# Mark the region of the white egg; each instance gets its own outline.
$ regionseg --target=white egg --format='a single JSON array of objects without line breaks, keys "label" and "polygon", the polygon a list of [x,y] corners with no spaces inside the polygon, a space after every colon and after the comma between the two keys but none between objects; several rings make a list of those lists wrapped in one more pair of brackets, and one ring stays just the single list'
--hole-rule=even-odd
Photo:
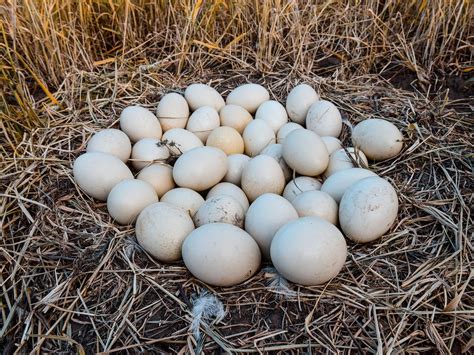
[{"label": "white egg", "polygon": [[224,100],[220,94],[213,88],[205,84],[192,84],[187,87],[184,94],[185,98],[189,105],[192,111],[194,111],[201,107],[205,106],[209,106],[213,108],[218,112],[225,104]]},{"label": "white egg", "polygon": [[214,108],[207,106],[202,106],[192,113],[187,123],[186,128],[189,131],[193,133],[200,138],[203,143],[205,143],[212,130],[220,126],[220,120],[218,112]]},{"label": "white egg", "polygon": [[396,219],[398,212],[398,202],[397,193],[390,183],[379,177],[367,177],[355,183],[347,189],[342,198],[340,205],[339,216],[341,228],[347,237],[354,241],[361,243],[371,242],[379,238],[388,231]]},{"label": "white egg", "polygon": [[226,126],[231,127],[237,130],[241,135],[245,128],[253,119],[251,114],[242,107],[235,105],[226,105],[219,111],[220,119],[221,126]]},{"label": "white egg", "polygon": [[146,182],[141,180],[124,180],[117,184],[110,192],[107,199],[107,208],[110,215],[118,224],[126,225],[134,222],[141,211],[148,206],[154,203],[158,202],[158,197],[152,186]]},{"label": "white egg", "polygon": [[178,186],[192,189],[196,191],[203,191],[208,189],[220,182],[227,172],[227,157],[225,153],[218,149],[213,147],[199,147],[186,152],[179,157],[175,163],[173,170],[173,176],[174,180]]},{"label": "white egg", "polygon": [[120,128],[130,139],[132,143],[144,138],[149,138],[160,139],[162,136],[162,128],[156,116],[146,108],[139,106],[129,106],[123,110],[120,116]]},{"label": "white egg", "polygon": [[303,192],[307,191],[320,190],[322,184],[317,179],[310,177],[305,176],[297,177],[288,183],[285,188],[283,193],[283,197],[287,199],[288,201],[293,202],[294,198]]},{"label": "white egg", "polygon": [[87,145],[86,152],[100,152],[109,154],[113,155],[117,157],[125,163],[127,162],[130,157],[131,152],[132,148],[130,140],[127,135],[123,132],[117,129],[105,129],[94,134],[89,141]]},{"label": "white egg", "polygon": [[354,146],[360,148],[365,154],[367,158],[378,161],[392,158],[399,154],[403,146],[403,135],[395,125],[385,120],[379,119],[368,119],[357,124],[353,130],[352,135],[352,141]]},{"label": "white egg", "polygon": [[148,206],[138,216],[135,229],[138,243],[150,254],[159,261],[164,262],[174,262],[181,259],[181,248],[184,240],[194,229],[194,224],[188,212],[179,207],[163,202],[159,202]]},{"label": "white egg", "polygon": [[341,115],[337,107],[332,103],[328,101],[324,100],[320,100],[311,105],[308,111],[306,118],[306,125],[307,129],[311,130],[321,136],[330,136],[337,137],[340,135],[342,128],[342,120]]},{"label": "white egg", "polygon": [[286,108],[289,117],[291,121],[301,124],[304,124],[308,110],[311,105],[319,100],[319,96],[313,88],[306,84],[300,84],[293,88],[288,95],[286,103]]},{"label": "white egg", "polygon": [[191,189],[185,188],[175,188],[165,193],[162,197],[160,202],[165,202],[181,208],[188,212],[192,218],[196,212],[205,201],[203,197],[197,192]]},{"label": "white egg", "polygon": [[295,197],[295,199],[291,202],[298,213],[299,217],[305,217],[312,216],[319,217],[335,225],[338,223],[338,205],[331,196],[324,192],[314,190],[304,192]]},{"label": "white egg", "polygon": [[97,152],[89,152],[78,157],[73,164],[73,175],[75,181],[86,194],[94,198],[102,201],[106,201],[109,193],[116,184],[123,180],[133,179],[133,175],[129,168],[118,158],[109,154]]},{"label": "white egg", "polygon": [[351,147],[350,147],[345,149],[341,149],[331,154],[329,159],[329,163],[324,175],[326,178],[338,171],[355,167],[368,168],[368,162],[366,157],[362,151]]},{"label": "white egg", "polygon": [[330,155],[336,151],[343,148],[341,141],[338,138],[330,136],[322,136],[321,138],[324,142],[328,151],[329,155]]},{"label": "white egg", "polygon": [[244,168],[247,163],[251,158],[244,154],[233,154],[228,156],[228,171],[224,177],[223,181],[231,183],[240,186],[241,184],[241,180],[242,172]]},{"label": "white egg", "polygon": [[240,202],[233,197],[228,195],[218,195],[209,198],[202,204],[196,213],[193,218],[196,227],[199,227],[205,224],[212,223],[227,223],[232,224],[243,229],[243,225],[245,216],[245,212]]},{"label": "white egg", "polygon": [[173,128],[163,134],[162,142],[165,143],[171,154],[176,155],[180,155],[194,148],[201,147],[204,145],[201,139],[191,132],[181,128]]},{"label": "white egg", "polygon": [[279,229],[273,239],[271,246],[271,257],[273,264],[279,273],[285,278],[290,281],[298,284],[310,286],[322,284],[335,277],[341,270],[345,263],[347,255],[347,246],[344,237],[337,227],[326,221],[317,217],[302,217],[288,223]]},{"label": "white egg", "polygon": [[270,100],[262,103],[258,108],[255,115],[255,119],[261,119],[267,122],[273,130],[276,135],[280,128],[288,122],[288,116],[284,106],[278,102],[274,100]]},{"label": "white egg", "polygon": [[277,161],[271,157],[264,155],[260,155],[251,159],[246,165],[242,173],[241,187],[249,199],[249,201],[254,201],[256,198],[265,193],[274,193],[280,195],[284,189],[285,183],[284,175]]},{"label": "white egg", "polygon": [[219,127],[213,130],[208,137],[206,143],[207,146],[215,147],[222,150],[228,155],[235,154],[240,154],[244,152],[244,142],[242,137],[233,127]]},{"label": "white egg", "polygon": [[275,134],[271,128],[266,121],[262,120],[254,120],[248,124],[243,133],[243,138],[245,146],[245,153],[250,156],[255,156],[259,154],[266,147],[276,142]]},{"label": "white egg", "polygon": [[335,173],[326,179],[321,187],[321,191],[328,193],[337,203],[339,203],[344,193],[351,185],[360,180],[367,177],[373,176],[377,176],[376,174],[369,170],[361,168],[351,168],[342,170]]},{"label": "white egg", "polygon": [[172,174],[172,166],[165,164],[153,164],[141,170],[136,179],[142,180],[150,184],[155,190],[159,198],[160,198],[167,192],[175,187],[175,185]]},{"label": "white egg", "polygon": [[166,162],[170,155],[168,148],[163,144],[160,140],[152,138],[143,138],[133,145],[131,158],[133,167],[138,170],[140,170],[147,166],[149,166],[154,163],[161,163]]},{"label": "white egg", "polygon": [[271,193],[265,193],[257,198],[248,209],[245,220],[245,229],[255,240],[259,246],[262,253],[267,259],[270,259],[270,247],[272,239],[279,228],[289,222],[298,218],[297,212],[290,202],[278,195]]},{"label": "white egg", "polygon": [[282,144],[272,144],[268,146],[259,154],[263,155],[267,155],[275,159],[279,164],[283,172],[285,177],[285,181],[287,181],[291,180],[293,176],[293,172],[291,168],[287,165],[283,157],[282,152]]},{"label": "white egg", "polygon": [[279,129],[277,136],[277,143],[283,143],[284,140],[289,133],[296,129],[304,129],[304,127],[297,123],[293,122],[288,122]]},{"label": "white egg", "polygon": [[301,175],[312,176],[318,176],[326,170],[329,160],[329,155],[325,145],[321,138],[314,132],[306,129],[299,129],[293,131],[288,135],[283,143],[283,156],[288,166]]},{"label": "white egg", "polygon": [[261,256],[258,246],[251,236],[241,229],[233,225],[224,223],[210,223],[202,226],[194,230],[185,240],[182,247],[182,252],[184,263],[187,268],[195,277],[208,284],[216,286],[230,286],[238,284],[246,280],[256,273],[260,266]]},{"label": "white egg", "polygon": [[225,103],[229,105],[231,104],[240,106],[247,110],[250,114],[254,114],[259,106],[265,101],[269,100],[269,92],[262,85],[250,83],[239,86],[230,92]]},{"label": "white egg", "polygon": [[184,97],[177,93],[170,93],[163,96],[160,101],[157,107],[156,111],[156,115],[159,121],[164,132],[174,128],[185,128],[187,121],[189,117],[189,109],[188,104]]},{"label": "white egg", "polygon": [[206,199],[216,196],[221,195],[227,195],[232,197],[240,203],[243,208],[245,213],[249,207],[249,202],[247,197],[242,189],[235,185],[231,183],[225,182],[221,182],[213,187],[207,194]]}]

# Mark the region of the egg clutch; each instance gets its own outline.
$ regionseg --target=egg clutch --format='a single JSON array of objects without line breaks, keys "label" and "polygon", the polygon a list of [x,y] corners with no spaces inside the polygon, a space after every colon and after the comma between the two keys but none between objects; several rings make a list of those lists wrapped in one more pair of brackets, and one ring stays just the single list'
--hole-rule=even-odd
[{"label": "egg clutch", "polygon": [[191,273],[203,282],[217,286],[230,286],[243,282],[259,270],[263,258],[270,261],[285,279],[303,285],[316,285],[324,283],[337,275],[345,264],[347,253],[346,238],[355,243],[367,243],[380,238],[391,228],[398,215],[398,200],[396,191],[390,183],[370,170],[369,163],[393,158],[399,154],[403,145],[403,136],[395,125],[383,119],[371,118],[358,123],[351,131],[351,147],[344,147],[339,139],[343,125],[340,111],[332,102],[321,99],[311,86],[303,84],[294,87],[288,95],[285,106],[270,98],[269,91],[259,84],[244,84],[231,91],[225,100],[219,92],[206,84],[192,84],[185,89],[184,96],[175,92],[164,95],[158,103],[155,114],[141,106],[128,106],[120,114],[120,129],[111,128],[95,133],[88,142],[86,152],[78,157],[73,164],[74,180],[83,192],[95,199],[107,202],[108,213],[117,224],[126,225],[134,223],[137,241],[145,251],[158,261],[168,263],[182,260]]}]

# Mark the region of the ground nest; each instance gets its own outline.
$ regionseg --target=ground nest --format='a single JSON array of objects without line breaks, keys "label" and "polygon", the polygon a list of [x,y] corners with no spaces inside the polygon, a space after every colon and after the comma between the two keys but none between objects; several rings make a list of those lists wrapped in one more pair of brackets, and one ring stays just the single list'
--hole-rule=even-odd
[{"label": "ground nest", "polygon": [[[17,146],[5,141],[1,177],[1,199],[3,231],[0,248],[2,325],[0,346],[4,352],[137,352],[177,353],[196,352],[317,352],[384,353],[415,352],[444,353],[468,351],[472,343],[472,238],[470,207],[472,203],[472,173],[470,163],[473,142],[466,101],[451,101],[445,93],[428,97],[423,94],[397,89],[378,76],[361,76],[348,81],[316,76],[289,78],[277,74],[255,79],[251,72],[229,73],[206,72],[177,78],[171,73],[156,73],[151,69],[138,68],[114,74],[73,73],[55,95],[60,100],[67,97],[73,106],[53,106],[44,100],[38,102],[47,120],[47,127],[30,131]],[[406,140],[402,153],[397,158],[370,166],[374,171],[392,183],[399,195],[400,209],[396,223],[384,237],[368,245],[348,243],[349,255],[341,274],[326,284],[318,287],[302,287],[282,281],[267,264],[253,277],[241,285],[228,288],[211,288],[191,276],[182,263],[162,264],[148,256],[137,243],[133,229],[113,224],[104,205],[83,194],[73,182],[71,167],[75,158],[84,151],[88,137],[97,130],[116,126],[120,111],[129,104],[141,104],[153,110],[161,95],[171,91],[181,92],[191,82],[204,82],[213,86],[225,96],[231,88],[248,80],[257,82],[268,88],[272,98],[282,101],[293,86],[302,82],[312,85],[322,97],[333,101],[341,110],[345,119],[354,124],[368,117],[380,117],[393,122],[403,133]],[[225,314],[222,319],[202,318],[199,338],[191,332],[193,301],[201,294],[215,295],[222,304]],[[347,144],[351,134],[346,125],[341,139]]]}]

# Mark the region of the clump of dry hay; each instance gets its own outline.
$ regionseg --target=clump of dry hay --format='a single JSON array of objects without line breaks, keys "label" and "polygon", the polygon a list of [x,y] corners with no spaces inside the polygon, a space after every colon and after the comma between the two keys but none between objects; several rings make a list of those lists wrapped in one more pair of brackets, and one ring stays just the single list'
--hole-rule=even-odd
[{"label": "clump of dry hay", "polygon": [[[1,6],[3,41],[1,56],[4,87],[1,112],[0,201],[2,232],[0,243],[0,347],[5,352],[182,352],[191,351],[266,352],[432,352],[445,353],[467,351],[473,345],[472,234],[472,110],[467,99],[452,99],[446,90],[437,90],[437,77],[472,69],[468,23],[473,10],[468,2],[431,1],[413,5],[401,1],[379,6],[374,0],[352,7],[341,2],[301,5],[297,2],[192,3],[183,1],[173,7],[137,2],[98,2],[51,1],[14,3]],[[163,265],[147,256],[136,243],[133,230],[112,224],[104,205],[85,196],[72,182],[71,161],[83,151],[87,140],[94,131],[115,125],[121,109],[137,102],[153,109],[162,93],[199,81],[210,83],[223,93],[248,79],[265,85],[280,102],[297,82],[306,82],[340,107],[351,124],[368,117],[382,117],[395,123],[403,132],[407,143],[400,157],[371,166],[375,171],[392,182],[401,198],[399,220],[385,237],[370,245],[349,244],[350,257],[340,275],[327,284],[317,287],[302,287],[282,282],[267,268],[240,286],[213,290],[190,276],[182,263]],[[201,322],[199,345],[191,333],[193,296],[207,291],[223,303],[226,316],[218,323]],[[420,90],[406,91],[392,87],[383,71],[393,63],[411,70]],[[346,126],[343,137],[349,143],[349,130]]]}]

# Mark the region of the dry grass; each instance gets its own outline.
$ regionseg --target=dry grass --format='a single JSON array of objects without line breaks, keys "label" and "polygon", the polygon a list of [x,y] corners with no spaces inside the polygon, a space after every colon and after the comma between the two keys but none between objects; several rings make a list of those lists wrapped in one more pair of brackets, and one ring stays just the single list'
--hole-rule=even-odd
[{"label": "dry grass", "polygon": [[[472,107],[467,99],[454,100],[440,85],[448,75],[468,75],[472,69],[472,5],[467,1],[353,1],[304,2],[268,1],[175,1],[171,7],[167,1],[26,1],[12,0],[0,6],[2,92],[1,99],[0,205],[2,232],[0,243],[0,347],[5,352],[192,352],[196,350],[240,352],[409,353],[460,353],[473,345],[472,230]],[[154,108],[162,92],[181,90],[189,83],[199,81],[210,83],[223,93],[249,79],[268,86],[273,97],[283,101],[290,88],[299,81],[315,86],[323,97],[335,101],[352,124],[373,115],[393,121],[406,136],[406,148],[398,158],[371,167],[398,187],[401,214],[388,235],[371,245],[349,245],[350,255],[341,274],[326,285],[311,288],[282,284],[271,269],[264,269],[243,285],[225,289],[211,289],[190,276],[182,264],[163,265],[148,257],[136,243],[133,229],[113,225],[102,204],[87,197],[72,182],[71,161],[82,152],[92,131],[114,125],[122,108],[135,102]],[[202,341],[196,341],[189,330],[191,322],[191,299],[207,289],[223,302],[227,315],[218,324],[201,323]],[[397,69],[416,79],[416,90],[407,91],[393,87],[386,78]],[[342,136],[348,144],[349,131]]]}]

